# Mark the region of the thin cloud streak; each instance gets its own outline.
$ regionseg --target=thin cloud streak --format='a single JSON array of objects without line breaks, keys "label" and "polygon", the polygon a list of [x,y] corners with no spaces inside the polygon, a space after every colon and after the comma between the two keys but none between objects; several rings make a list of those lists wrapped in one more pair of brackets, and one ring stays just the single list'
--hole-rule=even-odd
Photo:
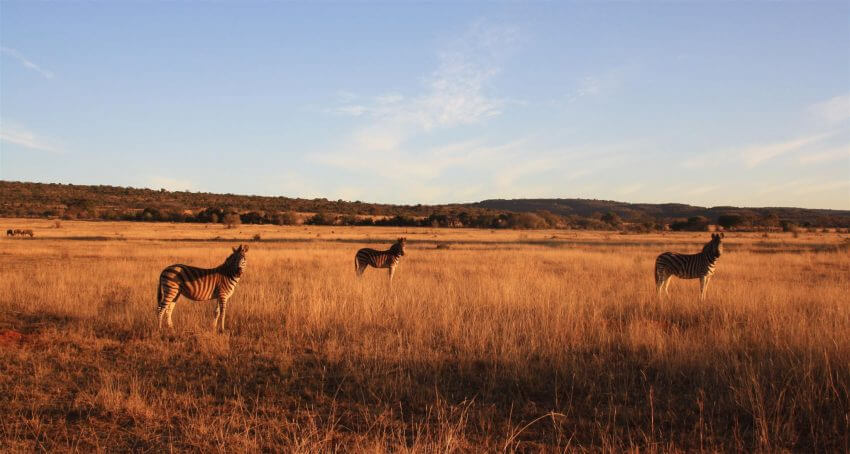
[{"label": "thin cloud streak", "polygon": [[820,134],[816,135],[804,137],[788,141],[766,144],[750,146],[743,149],[737,152],[747,167],[751,168],[755,167],[764,162],[788,153],[796,151],[806,146],[819,141],[829,136],[829,134]]},{"label": "thin cloud streak", "polygon": [[850,119],[850,93],[842,95],[836,96],[828,100],[811,105],[809,111],[814,115],[824,120],[830,124],[835,124],[844,122]]},{"label": "thin cloud streak", "polygon": [[797,160],[802,164],[812,164],[833,161],[843,159],[850,159],[850,144],[845,144],[845,145],[819,152],[803,154]]},{"label": "thin cloud streak", "polygon": [[409,130],[408,134],[431,131],[436,128],[448,128],[478,123],[501,114],[506,103],[503,99],[491,97],[486,92],[490,80],[500,73],[503,56],[518,42],[518,32],[516,28],[491,26],[483,22],[476,22],[460,37],[451,41],[447,47],[437,53],[439,63],[437,68],[424,79],[424,94],[408,98],[398,93],[387,93],[376,96],[365,102],[358,96],[349,92],[339,92],[340,97],[344,104],[330,109],[331,113],[357,117],[366,116],[380,124],[389,124]]},{"label": "thin cloud streak", "polygon": [[52,79],[54,76],[53,72],[45,69],[36,64],[27,58],[18,51],[8,47],[0,46],[0,53],[7,55],[17,60],[25,67],[37,72],[47,79]]},{"label": "thin cloud streak", "polygon": [[57,153],[61,153],[63,150],[41,137],[40,137],[33,132],[17,125],[10,125],[4,122],[0,126],[0,141],[20,146],[29,149]]}]

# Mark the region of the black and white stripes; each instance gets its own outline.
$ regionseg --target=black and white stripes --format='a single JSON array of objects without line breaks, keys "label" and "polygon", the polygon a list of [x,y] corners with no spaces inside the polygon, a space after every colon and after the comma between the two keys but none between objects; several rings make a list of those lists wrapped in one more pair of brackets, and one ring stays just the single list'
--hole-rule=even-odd
[{"label": "black and white stripes", "polygon": [[377,268],[388,268],[388,276],[391,283],[396,267],[401,259],[399,258],[405,254],[404,250],[406,242],[406,238],[399,238],[388,250],[380,251],[374,249],[366,248],[358,250],[355,256],[355,270],[357,276],[361,276],[367,267],[370,266]]},{"label": "black and white stripes", "polygon": [[663,292],[669,296],[670,277],[675,276],[682,279],[700,279],[700,299],[704,299],[708,283],[715,270],[716,263],[722,252],[721,240],[724,234],[712,234],[712,239],[703,248],[701,253],[688,255],[669,252],[661,253],[657,258],[655,264],[655,280],[659,298]]},{"label": "black and white stripes", "polygon": [[233,253],[227,258],[223,264],[215,268],[207,269],[177,264],[169,266],[161,272],[158,290],[158,305],[157,310],[160,329],[164,317],[167,316],[167,327],[172,327],[171,315],[178,297],[182,295],[192,300],[203,301],[218,299],[214,329],[218,329],[220,320],[220,329],[224,331],[224,326],[227,303],[246,267],[246,253],[249,247],[241,245],[233,249]]}]

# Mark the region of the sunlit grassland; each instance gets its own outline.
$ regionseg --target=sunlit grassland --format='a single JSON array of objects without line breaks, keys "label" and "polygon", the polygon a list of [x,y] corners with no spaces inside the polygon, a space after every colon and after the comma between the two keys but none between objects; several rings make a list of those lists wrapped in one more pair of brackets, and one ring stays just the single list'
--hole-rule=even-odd
[{"label": "sunlit grassland", "polygon": [[[652,274],[655,256],[662,251],[698,252],[708,233],[628,235],[566,231],[509,231],[382,228],[238,226],[234,229],[203,225],[63,222],[60,229],[46,221],[6,219],[7,228],[35,228],[36,239],[0,239],[0,330],[22,332],[23,339],[0,340],[0,448],[19,450],[300,450],[367,449],[375,451],[614,450],[850,450],[850,260],[844,235],[730,234],[705,302],[698,301],[698,281],[673,280],[670,299],[657,301]],[[225,335],[212,334],[214,303],[180,300],[174,313],[174,331],[160,334],[155,328],[156,287],[159,270],[172,263],[216,267],[239,241],[250,244],[248,269],[231,301]],[[358,247],[388,245],[400,235],[409,238],[408,250],[390,288],[385,270],[368,269],[363,279],[355,280],[353,257]]]}]

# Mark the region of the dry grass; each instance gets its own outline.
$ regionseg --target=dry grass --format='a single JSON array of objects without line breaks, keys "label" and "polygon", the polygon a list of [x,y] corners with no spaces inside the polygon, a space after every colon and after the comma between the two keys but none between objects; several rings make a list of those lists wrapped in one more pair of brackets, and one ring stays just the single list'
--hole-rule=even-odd
[{"label": "dry grass", "polygon": [[[321,451],[346,450],[427,452],[520,450],[779,451],[847,451],[850,447],[850,260],[842,235],[727,235],[727,247],[704,303],[698,301],[698,282],[674,280],[669,301],[655,301],[652,269],[655,256],[664,250],[697,251],[708,234],[627,235],[590,233],[366,228],[240,226],[232,231],[213,226],[66,222],[57,230],[47,221],[5,219],[6,228],[35,228],[35,239],[0,239],[0,379],[0,447],[3,451],[182,450],[215,451]],[[237,240],[248,241],[258,233],[263,241],[252,242],[248,270],[231,301],[226,335],[212,334],[213,303],[177,302],[172,333],[157,333],[154,316],[157,277],[160,270],[175,261],[209,267],[220,263]],[[411,243],[390,291],[384,271],[368,270],[363,280],[354,279],[353,254],[361,245],[386,243],[403,234]]]}]

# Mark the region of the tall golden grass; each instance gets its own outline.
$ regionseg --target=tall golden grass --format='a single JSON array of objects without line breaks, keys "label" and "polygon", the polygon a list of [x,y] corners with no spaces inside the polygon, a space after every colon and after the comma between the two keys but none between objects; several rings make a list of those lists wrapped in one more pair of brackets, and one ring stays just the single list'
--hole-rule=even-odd
[{"label": "tall golden grass", "polygon": [[[189,225],[65,222],[57,229],[46,221],[4,220],[8,228],[34,227],[36,239],[0,239],[0,446],[4,451],[179,450],[220,451],[319,451],[348,450],[425,452],[574,450],[725,451],[846,451],[850,449],[850,260],[843,235],[729,235],[706,301],[698,301],[698,281],[673,280],[670,299],[656,300],[653,278],[654,258],[662,251],[697,252],[709,234],[624,235],[599,233],[363,228],[242,226],[235,229]],[[156,284],[160,270],[173,262],[216,267],[239,241],[246,242],[259,233],[248,254],[248,268],[231,301],[226,335],[213,334],[214,304],[180,299],[174,313],[174,331],[155,330]],[[368,269],[363,279],[355,280],[353,255],[360,246],[386,245],[403,234],[410,242],[391,288],[384,270]]]}]

